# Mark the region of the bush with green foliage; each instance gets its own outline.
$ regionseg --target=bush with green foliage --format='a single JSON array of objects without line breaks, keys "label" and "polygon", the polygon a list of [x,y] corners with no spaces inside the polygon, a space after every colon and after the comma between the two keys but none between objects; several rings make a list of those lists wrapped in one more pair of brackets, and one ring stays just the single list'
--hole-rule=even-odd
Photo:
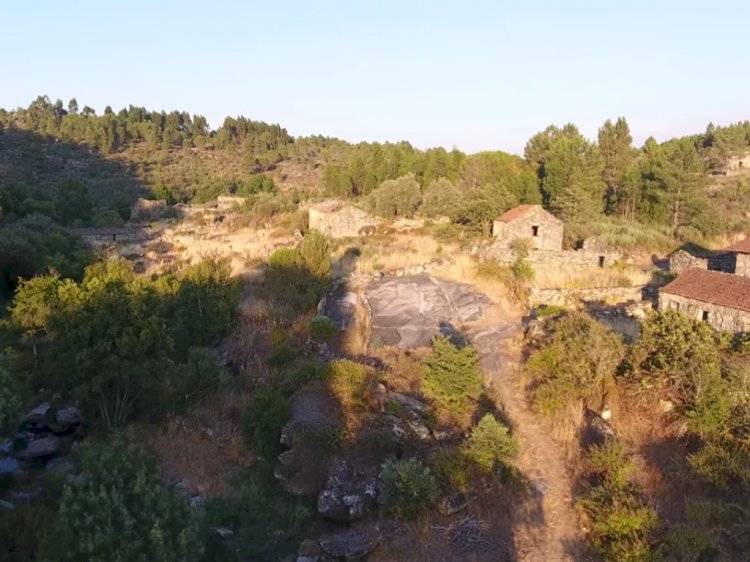
[{"label": "bush with green foliage", "polygon": [[276,187],[271,177],[264,174],[257,174],[252,176],[246,181],[239,184],[236,189],[235,194],[239,196],[251,196],[260,193],[276,193]]},{"label": "bush with green foliage", "polygon": [[403,519],[413,519],[428,510],[436,501],[440,492],[434,477],[429,469],[418,460],[413,458],[386,462],[383,466],[379,481],[380,485],[380,499],[390,512]]},{"label": "bush with green foliage", "polygon": [[242,428],[247,446],[267,459],[273,459],[279,451],[281,430],[289,418],[290,412],[289,403],[277,389],[268,387],[259,389],[253,393],[245,408],[242,418]]},{"label": "bush with green foliage", "polygon": [[61,499],[58,522],[53,536],[54,549],[49,549],[53,561],[129,562],[136,560],[151,560],[187,562],[201,560],[202,550],[195,515],[185,497],[165,485],[150,458],[137,448],[120,440],[107,443],[86,442],[81,445],[78,455],[85,477],[66,486]]},{"label": "bush with green foliage", "polygon": [[422,384],[422,390],[425,395],[433,400],[442,408],[454,416],[462,419],[471,414],[472,403],[476,401],[482,390],[482,376],[479,368],[477,351],[471,346],[457,347],[448,339],[444,337],[437,337],[433,341],[431,354],[425,359],[425,372]]},{"label": "bush with green foliage", "polygon": [[55,204],[57,216],[62,224],[67,225],[75,223],[89,223],[92,218],[94,203],[88,188],[84,183],[71,179],[66,179],[58,188],[55,194]]},{"label": "bush with green foliage", "polygon": [[18,386],[11,373],[11,350],[6,350],[0,353],[0,430],[11,426],[19,420],[22,402]]},{"label": "bush with green foliage", "polygon": [[313,340],[320,342],[326,342],[331,340],[338,334],[339,330],[337,325],[330,317],[323,315],[317,315],[312,318],[309,324],[309,332]]},{"label": "bush with green foliage", "polygon": [[387,218],[404,217],[412,217],[421,202],[421,192],[420,185],[416,180],[414,174],[410,173],[397,179],[387,180],[381,183],[379,187],[369,195],[369,204],[372,211],[376,214]]},{"label": "bush with green foliage", "polygon": [[289,309],[292,315],[310,309],[318,303],[320,299],[330,288],[331,257],[326,237],[315,231],[311,231],[305,236],[298,249],[285,248],[276,251],[270,257],[264,279],[264,292],[273,300]]},{"label": "bush with green foliage", "polygon": [[659,520],[655,511],[644,503],[641,490],[627,479],[633,468],[622,446],[617,442],[611,442],[601,447],[594,447],[591,451],[589,460],[590,464],[589,480],[583,493],[578,501],[578,506],[585,512],[591,523],[590,543],[606,560],[632,562],[639,562],[656,559],[656,535],[659,525]]},{"label": "bush with green foliage", "polygon": [[524,372],[531,381],[534,389],[534,402],[543,412],[552,413],[560,411],[573,401],[580,400],[599,406],[599,402],[613,385],[614,376],[625,355],[625,349],[621,337],[585,313],[571,313],[555,319],[551,324],[550,332],[538,348],[531,353],[525,365]]},{"label": "bush with green foliage", "polygon": [[498,465],[507,465],[517,452],[518,445],[516,441],[510,434],[508,427],[500,423],[493,415],[488,413],[484,415],[472,430],[463,447],[464,455],[483,471],[489,473]]},{"label": "bush with green foliage", "polygon": [[237,472],[231,479],[230,492],[225,496],[207,500],[206,508],[206,524],[211,527],[228,527],[235,531],[231,542],[213,538],[208,542],[204,562],[214,562],[218,561],[237,562],[244,560],[280,560],[296,552],[313,515],[308,500],[287,495],[281,488],[274,474],[272,465],[267,463],[256,463],[251,467]]},{"label": "bush with green foliage", "polygon": [[722,378],[720,350],[723,346],[709,325],[687,316],[676,310],[665,310],[651,313],[643,324],[640,338],[632,348],[629,357],[630,371],[633,377],[637,377],[643,385],[652,386],[678,404],[678,410],[686,416],[695,430],[704,433],[718,433],[727,425],[731,403],[725,380]]},{"label": "bush with green foliage", "polygon": [[327,379],[330,388],[338,400],[343,411],[350,419],[354,419],[365,412],[367,408],[367,398],[369,394],[371,382],[367,368],[362,364],[349,360],[339,359],[329,362]]},{"label": "bush with green foliage", "polygon": [[[206,391],[207,377],[215,380],[218,375],[217,365],[208,363],[204,352],[189,353],[189,349],[211,343],[232,324],[234,311],[234,283],[220,274],[218,283],[214,266],[197,266],[198,273],[181,278],[163,277],[154,282],[135,276],[123,262],[107,262],[89,266],[81,284],[51,276],[36,277],[20,285],[11,313],[13,321],[26,331],[28,343],[38,350],[39,365],[34,374],[48,387],[70,393],[81,400],[83,407],[109,427],[121,425],[139,413],[162,411],[166,404],[184,403],[185,397]],[[184,368],[173,366],[187,362]]]}]

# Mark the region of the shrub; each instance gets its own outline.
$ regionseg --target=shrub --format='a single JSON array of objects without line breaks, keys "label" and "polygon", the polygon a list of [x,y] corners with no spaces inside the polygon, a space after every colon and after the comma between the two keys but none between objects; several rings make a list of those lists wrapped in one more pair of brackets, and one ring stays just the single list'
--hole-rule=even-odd
[{"label": "shrub", "polygon": [[281,433],[283,427],[289,417],[289,406],[287,401],[278,390],[271,388],[261,388],[253,394],[245,408],[242,419],[242,427],[246,444],[254,451],[266,458],[273,458],[278,451]]},{"label": "shrub", "polygon": [[0,429],[8,427],[18,421],[22,404],[17,385],[11,374],[10,364],[11,360],[10,350],[0,353]]},{"label": "shrub", "polygon": [[659,521],[655,511],[643,503],[641,491],[626,478],[633,468],[622,446],[617,442],[612,442],[601,447],[593,447],[590,454],[590,470],[589,483],[578,503],[592,522],[592,530],[589,540],[596,551],[608,560],[640,562],[654,559],[655,553],[654,546],[656,533]]},{"label": "shrub", "polygon": [[338,399],[350,422],[366,411],[368,394],[370,389],[368,373],[365,365],[348,360],[334,360],[329,365],[329,372],[330,388]]},{"label": "shrub", "polygon": [[310,320],[309,327],[310,335],[314,341],[323,342],[329,341],[337,335],[339,331],[337,324],[329,317],[322,315],[317,315]]},{"label": "shrub", "polygon": [[479,369],[477,352],[473,347],[467,346],[460,348],[453,345],[446,337],[434,338],[432,352],[425,360],[425,372],[422,385],[422,389],[425,395],[434,400],[448,412],[456,417],[465,419],[467,415],[471,415],[471,405],[479,396],[482,390],[482,376]]},{"label": "shrub", "polygon": [[464,446],[465,455],[482,470],[486,472],[492,471],[496,464],[507,464],[517,452],[517,442],[509,433],[509,429],[498,421],[492,414],[486,414],[472,430]]},{"label": "shrub", "polygon": [[394,515],[405,519],[412,519],[421,514],[434,504],[439,495],[439,490],[434,477],[428,468],[416,459],[411,458],[384,463],[380,478],[380,486],[381,500]]},{"label": "shrub", "polygon": [[518,258],[510,267],[514,277],[519,281],[525,283],[533,280],[535,273],[533,266],[528,260]]},{"label": "shrub", "polygon": [[108,443],[85,442],[81,445],[79,457],[85,478],[66,487],[60,505],[60,515],[54,541],[53,559],[59,561],[125,562],[134,560],[195,561],[200,559],[202,552],[195,516],[185,498],[167,488],[158,474],[152,461],[140,450],[119,440]]},{"label": "shrub", "polygon": [[613,377],[626,351],[620,337],[584,313],[575,313],[555,319],[551,325],[551,332],[539,348],[531,353],[523,369],[535,387],[534,401],[541,410],[548,413],[560,411],[573,400],[597,401],[601,399],[613,382]]},{"label": "shrub", "polygon": [[232,541],[215,540],[208,544],[205,562],[214,562],[218,560],[280,560],[296,552],[312,514],[307,500],[290,496],[281,489],[274,475],[272,465],[265,463],[256,463],[251,467],[238,472],[231,479],[231,490],[228,495],[209,500],[206,505],[206,519],[209,526],[229,527],[235,531]]},{"label": "shrub", "polygon": [[271,351],[267,359],[268,366],[273,369],[280,370],[289,365],[294,361],[297,355],[295,351],[287,344],[283,343]]},{"label": "shrub", "polygon": [[176,398],[180,404],[192,404],[199,401],[218,388],[220,384],[227,382],[227,373],[212,350],[202,347],[192,347],[188,353],[188,358],[186,362],[175,367],[175,376]]},{"label": "shrub", "polygon": [[651,313],[643,324],[640,339],[631,349],[629,364],[631,374],[638,377],[642,384],[656,387],[678,403],[678,410],[688,418],[694,430],[704,433],[717,433],[727,424],[731,404],[721,372],[720,345],[709,325],[689,317],[675,310],[665,310]]},{"label": "shrub", "polygon": [[421,192],[420,185],[416,180],[414,174],[411,173],[396,179],[383,181],[378,188],[370,193],[369,204],[372,211],[376,214],[387,218],[404,217],[411,217],[417,209],[421,201]]}]

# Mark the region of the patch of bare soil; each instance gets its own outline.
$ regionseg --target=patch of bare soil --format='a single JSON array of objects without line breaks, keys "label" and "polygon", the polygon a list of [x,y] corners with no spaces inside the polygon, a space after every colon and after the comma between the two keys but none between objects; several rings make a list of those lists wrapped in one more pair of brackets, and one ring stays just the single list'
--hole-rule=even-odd
[{"label": "patch of bare soil", "polygon": [[519,442],[520,453],[516,461],[516,468],[527,477],[538,502],[531,502],[518,519],[515,538],[519,561],[572,561],[585,560],[584,538],[574,506],[571,480],[566,470],[564,450],[553,440],[550,429],[528,405],[518,374],[520,369],[520,338],[503,341],[500,356],[501,368],[491,373],[496,398],[504,407]]}]

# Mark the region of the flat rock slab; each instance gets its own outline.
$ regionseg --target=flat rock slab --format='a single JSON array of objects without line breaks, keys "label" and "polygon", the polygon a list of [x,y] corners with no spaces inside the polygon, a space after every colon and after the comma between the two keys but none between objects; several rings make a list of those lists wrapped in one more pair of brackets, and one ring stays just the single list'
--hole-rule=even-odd
[{"label": "flat rock slab", "polygon": [[459,331],[463,323],[476,321],[481,317],[484,310],[490,303],[486,296],[478,293],[469,285],[434,279],[427,275],[416,275],[403,277],[387,277],[366,287],[365,292],[372,311],[370,345],[388,345],[406,348],[429,346],[433,337],[439,334],[451,336]]}]

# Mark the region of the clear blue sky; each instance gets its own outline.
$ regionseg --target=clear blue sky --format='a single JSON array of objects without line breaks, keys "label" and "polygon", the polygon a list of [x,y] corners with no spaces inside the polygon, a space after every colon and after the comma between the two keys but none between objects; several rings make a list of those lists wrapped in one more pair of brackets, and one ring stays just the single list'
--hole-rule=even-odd
[{"label": "clear blue sky", "polygon": [[483,1],[264,1],[46,1],[7,1],[3,7],[0,37],[0,108],[26,107],[39,93],[92,106],[100,113],[108,103],[116,110],[130,103],[154,109],[179,109],[205,115],[213,128],[228,114],[281,123],[294,135],[323,134],[351,140],[408,140],[422,148],[438,145],[472,151],[496,148],[520,153],[528,137],[552,123],[574,122],[591,137],[606,118],[627,117],[637,143],[652,135],[659,139],[703,130],[708,122],[722,123],[750,119],[750,2],[715,0],[545,1],[523,2]]}]

